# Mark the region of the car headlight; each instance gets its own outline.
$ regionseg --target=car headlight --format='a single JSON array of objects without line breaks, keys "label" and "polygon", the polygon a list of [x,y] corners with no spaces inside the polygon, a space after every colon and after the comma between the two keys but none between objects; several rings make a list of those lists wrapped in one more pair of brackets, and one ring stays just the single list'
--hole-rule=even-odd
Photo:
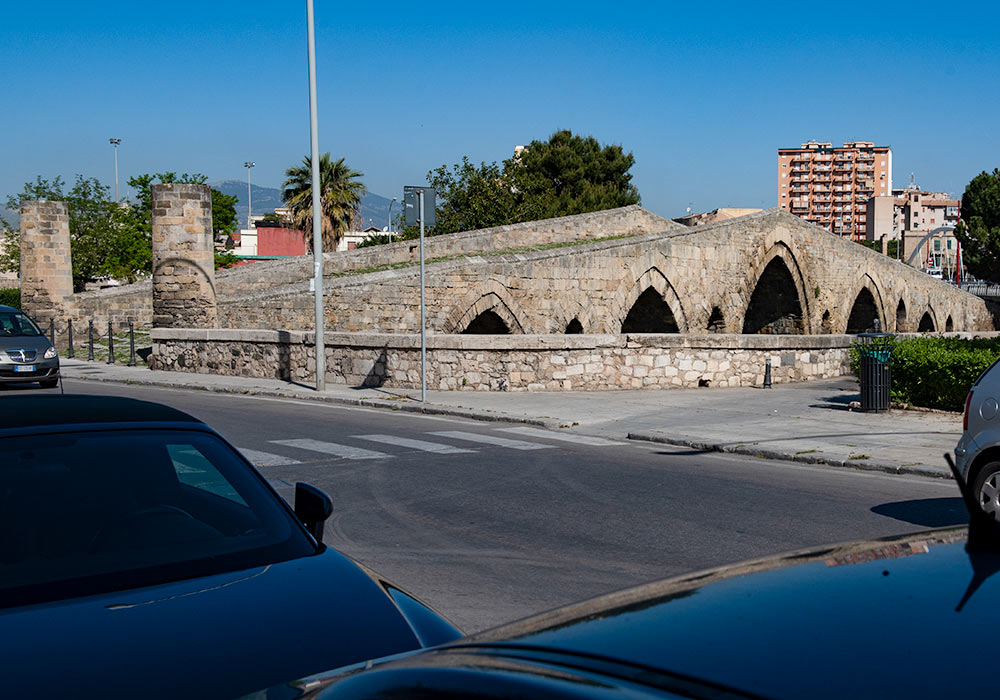
[{"label": "car headlight", "polygon": [[43,359],[51,359],[57,357],[57,351],[54,347],[50,347],[44,352]]}]

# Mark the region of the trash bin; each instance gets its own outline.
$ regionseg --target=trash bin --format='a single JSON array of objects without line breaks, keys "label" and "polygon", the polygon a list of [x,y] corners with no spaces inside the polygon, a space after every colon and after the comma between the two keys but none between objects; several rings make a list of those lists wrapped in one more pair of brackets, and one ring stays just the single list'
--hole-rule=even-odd
[{"label": "trash bin", "polygon": [[895,347],[895,335],[886,333],[859,333],[858,347],[860,358],[860,396],[861,410],[867,412],[887,411],[890,404],[891,382],[891,370],[890,359],[892,351]]}]

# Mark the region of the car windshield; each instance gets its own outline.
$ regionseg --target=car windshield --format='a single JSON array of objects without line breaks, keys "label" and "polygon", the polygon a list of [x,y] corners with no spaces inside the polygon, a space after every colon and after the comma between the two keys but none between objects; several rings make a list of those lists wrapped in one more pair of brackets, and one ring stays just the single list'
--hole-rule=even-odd
[{"label": "car windshield", "polygon": [[0,439],[0,597],[0,607],[100,593],[249,568],[312,554],[317,549],[273,494],[231,448],[214,435],[197,431],[165,430],[110,430]]},{"label": "car windshield", "polygon": [[0,337],[8,336],[21,337],[33,337],[43,335],[35,323],[22,312],[0,311]]}]

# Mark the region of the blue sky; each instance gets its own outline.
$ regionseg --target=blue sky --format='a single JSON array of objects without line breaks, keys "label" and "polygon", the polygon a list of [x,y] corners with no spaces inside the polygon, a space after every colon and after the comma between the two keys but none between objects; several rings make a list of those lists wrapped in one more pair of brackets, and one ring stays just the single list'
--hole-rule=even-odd
[{"label": "blue sky", "polygon": [[[444,162],[503,160],[519,144],[546,138],[560,127],[622,146],[635,154],[634,180],[648,209],[668,217],[725,206],[770,207],[776,204],[776,149],[806,141],[870,140],[894,148],[894,185],[904,185],[913,171],[921,187],[960,194],[973,175],[1000,166],[1000,51],[996,34],[1000,11],[994,3],[659,3],[347,3],[316,0],[320,146],[364,173],[369,190],[391,198]],[[112,2],[54,2],[5,5],[0,32],[0,81],[5,99],[0,114],[0,196],[17,192],[28,179],[80,173],[113,185],[112,135],[122,139],[119,155],[122,188],[128,175],[169,170],[204,173],[211,180],[246,179],[243,161],[254,160],[253,183],[279,187],[286,167],[299,162],[309,147],[305,2],[220,1]]]}]

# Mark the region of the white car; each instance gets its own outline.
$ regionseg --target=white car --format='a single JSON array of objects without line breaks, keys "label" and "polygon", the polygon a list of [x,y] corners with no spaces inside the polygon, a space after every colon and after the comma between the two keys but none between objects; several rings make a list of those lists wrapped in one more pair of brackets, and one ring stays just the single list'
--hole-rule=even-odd
[{"label": "white car", "polygon": [[973,494],[982,508],[996,520],[1000,521],[1000,360],[996,360],[974,383],[966,399],[963,423],[963,433],[955,449],[956,466],[964,481],[971,486]]}]

